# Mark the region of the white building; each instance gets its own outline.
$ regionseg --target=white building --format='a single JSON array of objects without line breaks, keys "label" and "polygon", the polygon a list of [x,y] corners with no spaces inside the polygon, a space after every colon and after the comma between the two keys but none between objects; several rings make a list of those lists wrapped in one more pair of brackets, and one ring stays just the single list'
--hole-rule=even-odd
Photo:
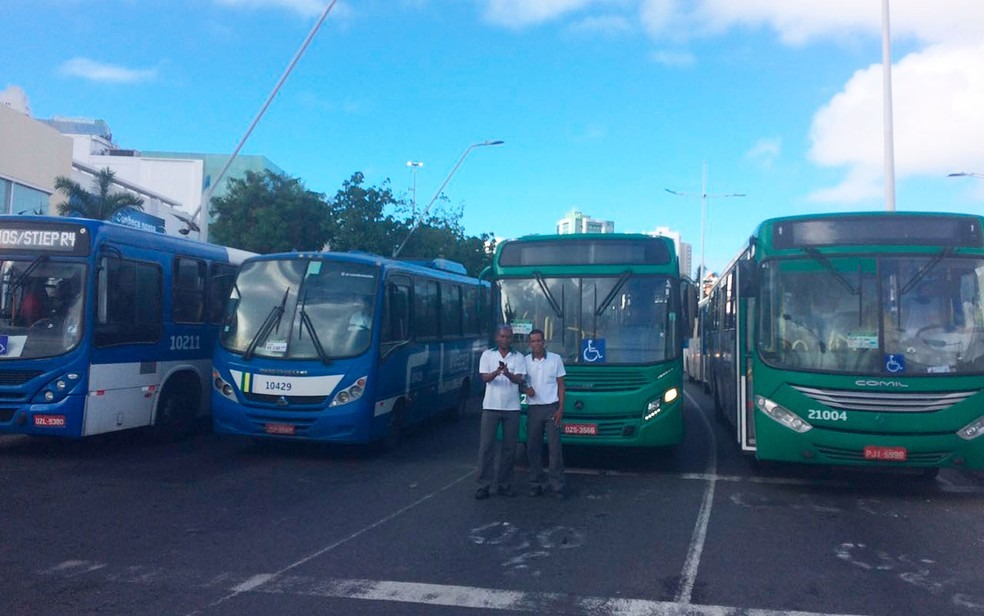
[{"label": "white building", "polygon": [[584,214],[579,210],[573,209],[557,222],[557,234],[596,233],[615,233],[614,222],[597,219],[592,218]]},{"label": "white building", "polygon": [[678,256],[681,275],[689,277],[693,276],[692,265],[692,245],[683,241],[680,233],[672,230],[668,227],[658,227],[654,230],[646,234],[656,237],[661,236],[671,238]]},{"label": "white building", "polygon": [[70,176],[72,172],[72,141],[52,128],[34,120],[26,112],[17,110],[9,105],[0,104],[0,188],[0,214],[28,214],[53,212],[55,205],[65,197],[56,193],[54,182],[57,176]]}]

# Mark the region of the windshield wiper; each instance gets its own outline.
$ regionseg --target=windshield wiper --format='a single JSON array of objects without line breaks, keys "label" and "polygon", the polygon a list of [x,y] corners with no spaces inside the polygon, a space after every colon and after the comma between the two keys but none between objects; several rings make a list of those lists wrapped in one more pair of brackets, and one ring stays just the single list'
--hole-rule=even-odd
[{"label": "windshield wiper", "polygon": [[24,285],[28,277],[40,264],[48,259],[48,255],[38,255],[28,266],[12,283],[12,289],[20,288]]},{"label": "windshield wiper", "polygon": [[275,328],[279,329],[280,322],[285,310],[286,303],[291,287],[287,287],[281,302],[278,306],[274,306],[269,313],[248,346],[243,355],[243,360],[248,360],[252,357],[259,342],[267,337]]},{"label": "windshield wiper", "polygon": [[859,295],[859,290],[854,287],[848,279],[844,277],[828,259],[815,248],[805,247],[802,249],[811,257],[822,265],[842,284],[846,287],[850,294],[855,295]]},{"label": "windshield wiper", "polygon": [[300,315],[300,322],[298,330],[298,340],[301,340],[302,327],[307,329],[313,344],[321,360],[324,364],[328,364],[332,362],[328,356],[316,332],[314,325],[305,309],[306,303],[307,292],[303,295],[299,311]]},{"label": "windshield wiper", "polygon": [[534,272],[535,278],[541,290],[547,299],[549,304],[559,318],[563,319],[564,317],[562,309],[550,291],[542,275],[538,272]]},{"label": "windshield wiper", "polygon": [[599,305],[595,311],[595,316],[600,316],[608,306],[614,299],[618,292],[619,292],[631,275],[631,272],[626,271],[619,278],[611,291],[606,296]]},{"label": "windshield wiper", "polygon": [[947,247],[928,261],[926,265],[916,272],[912,279],[901,288],[899,292],[900,296],[905,295],[915,287],[941,260],[952,252],[951,248]]}]

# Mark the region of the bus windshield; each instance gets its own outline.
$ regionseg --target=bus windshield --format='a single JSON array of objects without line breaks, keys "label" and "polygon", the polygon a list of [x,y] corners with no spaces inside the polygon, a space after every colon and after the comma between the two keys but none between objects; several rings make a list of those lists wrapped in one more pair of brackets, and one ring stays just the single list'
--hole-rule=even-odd
[{"label": "bus windshield", "polygon": [[585,363],[581,356],[582,340],[604,341],[604,364],[648,364],[678,357],[680,352],[676,323],[678,308],[673,279],[666,276],[651,276],[624,274],[620,276],[508,278],[498,280],[501,312],[500,321],[512,325],[515,334],[514,348],[528,353],[527,340],[530,329],[537,328],[544,331],[549,350],[558,353],[567,365]]},{"label": "bus windshield", "polygon": [[0,260],[0,361],[14,358],[29,359],[59,356],[75,348],[82,338],[83,287],[86,271],[85,264],[53,261],[44,255],[31,260]]},{"label": "bus windshield", "polygon": [[375,265],[338,261],[291,258],[287,259],[249,261],[243,264],[232,293],[231,312],[220,334],[220,344],[226,349],[251,357],[328,360],[358,355],[366,351],[371,339],[378,272]]},{"label": "bus windshield", "polygon": [[984,259],[939,254],[926,256],[828,257],[812,254],[802,258],[766,261],[764,266],[758,347],[764,361],[779,368],[825,371],[850,374],[913,375],[984,373]]}]

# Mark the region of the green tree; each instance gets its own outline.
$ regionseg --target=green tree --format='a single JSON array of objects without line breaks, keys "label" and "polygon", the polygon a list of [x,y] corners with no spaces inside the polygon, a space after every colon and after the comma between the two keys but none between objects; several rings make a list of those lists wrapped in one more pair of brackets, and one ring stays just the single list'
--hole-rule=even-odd
[{"label": "green tree", "polygon": [[407,225],[396,218],[394,214],[402,210],[405,204],[396,199],[386,179],[381,187],[365,186],[365,178],[361,172],[355,172],[328,203],[331,214],[329,248],[334,251],[358,250],[386,256],[391,256],[397,240],[407,231]]},{"label": "green tree", "polygon": [[410,237],[400,254],[400,258],[411,259],[420,259],[445,258],[463,264],[470,276],[476,276],[486,267],[491,265],[495,246],[495,236],[491,231],[483,233],[478,236],[467,236],[461,222],[464,206],[451,206],[445,198],[438,203],[438,208],[422,223]]},{"label": "green tree", "polygon": [[331,211],[324,200],[324,195],[307,190],[300,180],[266,170],[261,173],[247,171],[244,179],[230,179],[227,195],[212,200],[211,209],[217,218],[210,228],[210,237],[216,242],[263,254],[295,250],[320,251],[330,239]]},{"label": "green tree", "polygon": [[126,192],[110,193],[114,181],[115,173],[109,167],[97,172],[93,179],[93,186],[96,192],[90,192],[76,182],[65,176],[56,177],[54,185],[56,189],[63,191],[68,197],[67,201],[57,204],[56,208],[62,216],[72,216],[100,220],[109,220],[118,212],[125,208],[143,209],[143,200],[132,193]]}]

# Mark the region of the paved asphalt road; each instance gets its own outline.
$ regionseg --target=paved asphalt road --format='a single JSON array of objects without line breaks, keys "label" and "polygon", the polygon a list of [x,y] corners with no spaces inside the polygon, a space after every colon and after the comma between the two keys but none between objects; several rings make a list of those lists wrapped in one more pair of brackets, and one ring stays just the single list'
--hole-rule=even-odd
[{"label": "paved asphalt road", "polygon": [[945,471],[933,482],[905,473],[876,474],[790,467],[760,469],[739,455],[722,426],[713,421],[709,400],[688,385],[686,444],[664,453],[567,448],[569,500],[526,497],[524,469],[517,469],[520,497],[473,500],[478,434],[477,407],[456,424],[438,422],[419,430],[395,453],[320,447],[258,448],[250,443],[204,433],[179,444],[159,445],[138,434],[123,434],[82,443],[52,444],[16,437],[0,437],[0,614],[119,614],[233,616],[284,614],[497,614],[508,613],[758,615],[781,614],[984,614],[983,475]]}]

